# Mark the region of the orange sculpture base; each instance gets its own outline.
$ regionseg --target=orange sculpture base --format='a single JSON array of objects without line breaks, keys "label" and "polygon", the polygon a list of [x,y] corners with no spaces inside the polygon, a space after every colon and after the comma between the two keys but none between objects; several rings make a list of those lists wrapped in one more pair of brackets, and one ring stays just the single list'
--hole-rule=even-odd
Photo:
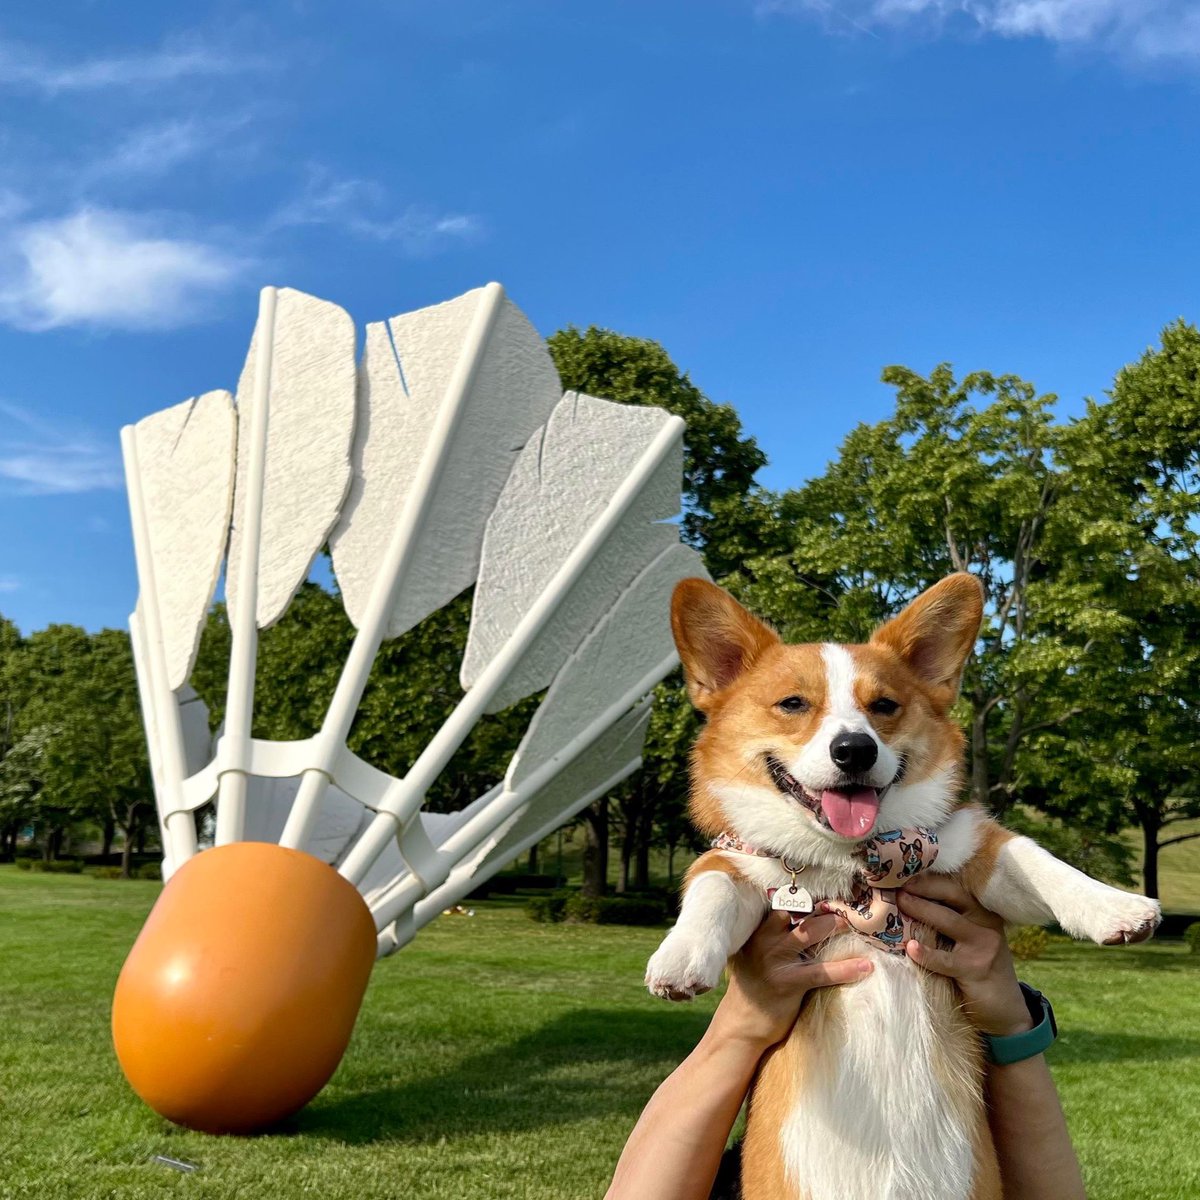
[{"label": "orange sculpture base", "polygon": [[298,1111],[321,1090],[336,1068],[348,1044],[375,957],[377,931],[359,892],[333,869],[310,855],[271,844],[246,842],[206,850],[180,867],[164,888],[122,969],[114,995],[112,1021],[114,1044],[124,1074],[138,1095],[159,1114],[180,1125],[213,1133],[251,1133]]}]

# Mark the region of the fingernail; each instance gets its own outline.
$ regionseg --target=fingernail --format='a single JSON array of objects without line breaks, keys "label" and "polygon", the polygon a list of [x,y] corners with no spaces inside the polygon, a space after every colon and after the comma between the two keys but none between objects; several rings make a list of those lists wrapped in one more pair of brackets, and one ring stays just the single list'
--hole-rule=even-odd
[{"label": "fingernail", "polygon": [[873,970],[873,964],[866,960],[860,960],[857,968],[859,975],[865,976]]},{"label": "fingernail", "polygon": [[817,911],[821,913],[829,913],[833,911],[831,905],[826,901],[820,901],[817,905]]}]

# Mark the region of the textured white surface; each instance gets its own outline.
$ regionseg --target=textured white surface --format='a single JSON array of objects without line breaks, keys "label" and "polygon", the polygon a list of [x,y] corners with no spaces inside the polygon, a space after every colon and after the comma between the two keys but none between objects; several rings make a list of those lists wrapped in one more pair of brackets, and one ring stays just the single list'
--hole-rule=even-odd
[{"label": "textured white surface", "polygon": [[[247,787],[245,825],[242,841],[278,843],[299,783],[297,777],[281,778],[250,777]],[[327,791],[307,851],[324,862],[333,864],[363,823],[366,811],[361,804],[332,785]]]},{"label": "textured white surface", "polygon": [[[259,628],[267,627],[282,615],[335,522],[350,479],[350,453],[355,421],[355,330],[350,316],[340,307],[286,287],[278,290],[273,367],[270,393],[256,616]],[[260,331],[256,329],[238,385],[237,397],[240,431],[233,529],[225,589],[232,617],[238,606],[241,514],[246,502],[247,440],[250,428]]]},{"label": "textured white surface", "polygon": [[209,724],[209,711],[204,701],[189,684],[185,684],[176,692],[176,699],[179,706],[185,765],[189,775],[201,770],[211,758],[213,739]]},{"label": "textured white surface", "polygon": [[[556,406],[544,430],[519,455],[486,529],[469,637],[461,672],[463,687],[470,688],[601,514],[655,437],[672,418],[664,410],[626,406],[571,392]],[[561,665],[636,574],[658,554],[679,541],[676,526],[657,524],[678,514],[683,448],[680,440],[645,486],[489,703],[486,711],[498,711],[550,683]]]},{"label": "textured white surface", "polygon": [[189,676],[199,642],[204,617],[216,586],[227,539],[233,491],[236,433],[236,419],[230,393],[217,389],[147,417],[136,424],[134,434],[154,571],[168,685],[178,689]]},{"label": "textured white surface", "polygon": [[596,790],[641,756],[651,712],[651,704],[645,703],[628,713],[601,735],[596,741],[535,794],[518,818],[478,853],[478,864],[473,873],[476,886],[504,867],[537,840],[568,820],[589,802]]},{"label": "textured white surface", "polygon": [[[456,596],[476,579],[485,524],[521,447],[545,420],[560,396],[559,379],[543,342],[517,307],[504,298],[487,341],[476,351],[468,343],[468,332],[486,293],[479,288],[449,302],[367,326],[364,356],[359,372],[358,423],[353,452],[353,479],[343,514],[331,538],[334,567],[348,615],[356,627],[362,624],[391,535],[408,501],[424,455],[446,454],[385,635],[396,637]],[[464,355],[478,353],[469,388],[444,448],[436,427],[439,414],[454,398],[452,386]]]},{"label": "textured white surface", "polygon": [[601,719],[606,709],[628,692],[657,664],[675,658],[669,612],[672,589],[681,578],[708,576],[699,553],[679,542],[665,550],[639,574],[560,670],[528,729],[509,768],[505,783],[513,791],[535,770]]},{"label": "textured white surface", "polygon": [[[376,861],[360,883],[358,888],[369,905],[387,891],[399,880],[410,873],[400,853],[398,843],[394,839]],[[464,813],[421,813],[418,818],[432,842],[436,845],[451,833],[461,823]]]}]

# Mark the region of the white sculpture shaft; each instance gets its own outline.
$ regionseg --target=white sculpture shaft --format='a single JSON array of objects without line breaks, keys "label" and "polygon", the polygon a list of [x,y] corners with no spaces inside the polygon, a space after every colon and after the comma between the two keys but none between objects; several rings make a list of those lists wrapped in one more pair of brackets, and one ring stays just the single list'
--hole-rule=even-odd
[{"label": "white sculpture shaft", "polygon": [[246,493],[242,511],[243,526],[240,547],[239,577],[244,593],[235,611],[230,611],[231,651],[223,743],[224,769],[220,772],[216,838],[218,846],[242,839],[245,820],[246,779],[252,723],[258,637],[257,604],[268,430],[277,302],[276,288],[262,288],[257,329],[260,333],[250,434]]},{"label": "white sculpture shaft", "polygon": [[151,705],[146,709],[148,733],[156,744],[157,753],[152,757],[161,763],[161,791],[158,797],[161,823],[166,832],[165,856],[171,866],[177,866],[196,853],[197,843],[194,823],[189,814],[182,812],[181,784],[186,773],[179,708],[168,685],[164,654],[165,644],[159,619],[154,567],[138,462],[134,427],[122,429],[121,439],[131,513],[136,563],[144,591],[141,606],[145,637],[138,637],[135,644],[147,643],[147,653],[141,672],[140,691],[153,697]]}]

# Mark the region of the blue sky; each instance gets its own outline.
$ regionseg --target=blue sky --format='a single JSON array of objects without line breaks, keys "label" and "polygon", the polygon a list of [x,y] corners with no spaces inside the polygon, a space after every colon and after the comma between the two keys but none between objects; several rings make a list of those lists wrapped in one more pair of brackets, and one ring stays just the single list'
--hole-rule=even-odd
[{"label": "blue sky", "polygon": [[877,376],[885,363],[1020,372],[1075,411],[1178,315],[1199,318],[1200,4],[1175,0],[759,0],[577,4],[561,0],[212,4],[17,3],[0,18],[0,609],[27,631],[53,621],[122,626],[136,596],[117,441],[119,426],[201,391],[236,383],[262,283],[289,284],[339,302],[361,323],[444,299],[498,278],[543,332],[589,322],[658,339],[711,397],[735,404],[771,459],[763,481],[783,488],[820,471],[854,421],[884,416],[890,401]]}]

